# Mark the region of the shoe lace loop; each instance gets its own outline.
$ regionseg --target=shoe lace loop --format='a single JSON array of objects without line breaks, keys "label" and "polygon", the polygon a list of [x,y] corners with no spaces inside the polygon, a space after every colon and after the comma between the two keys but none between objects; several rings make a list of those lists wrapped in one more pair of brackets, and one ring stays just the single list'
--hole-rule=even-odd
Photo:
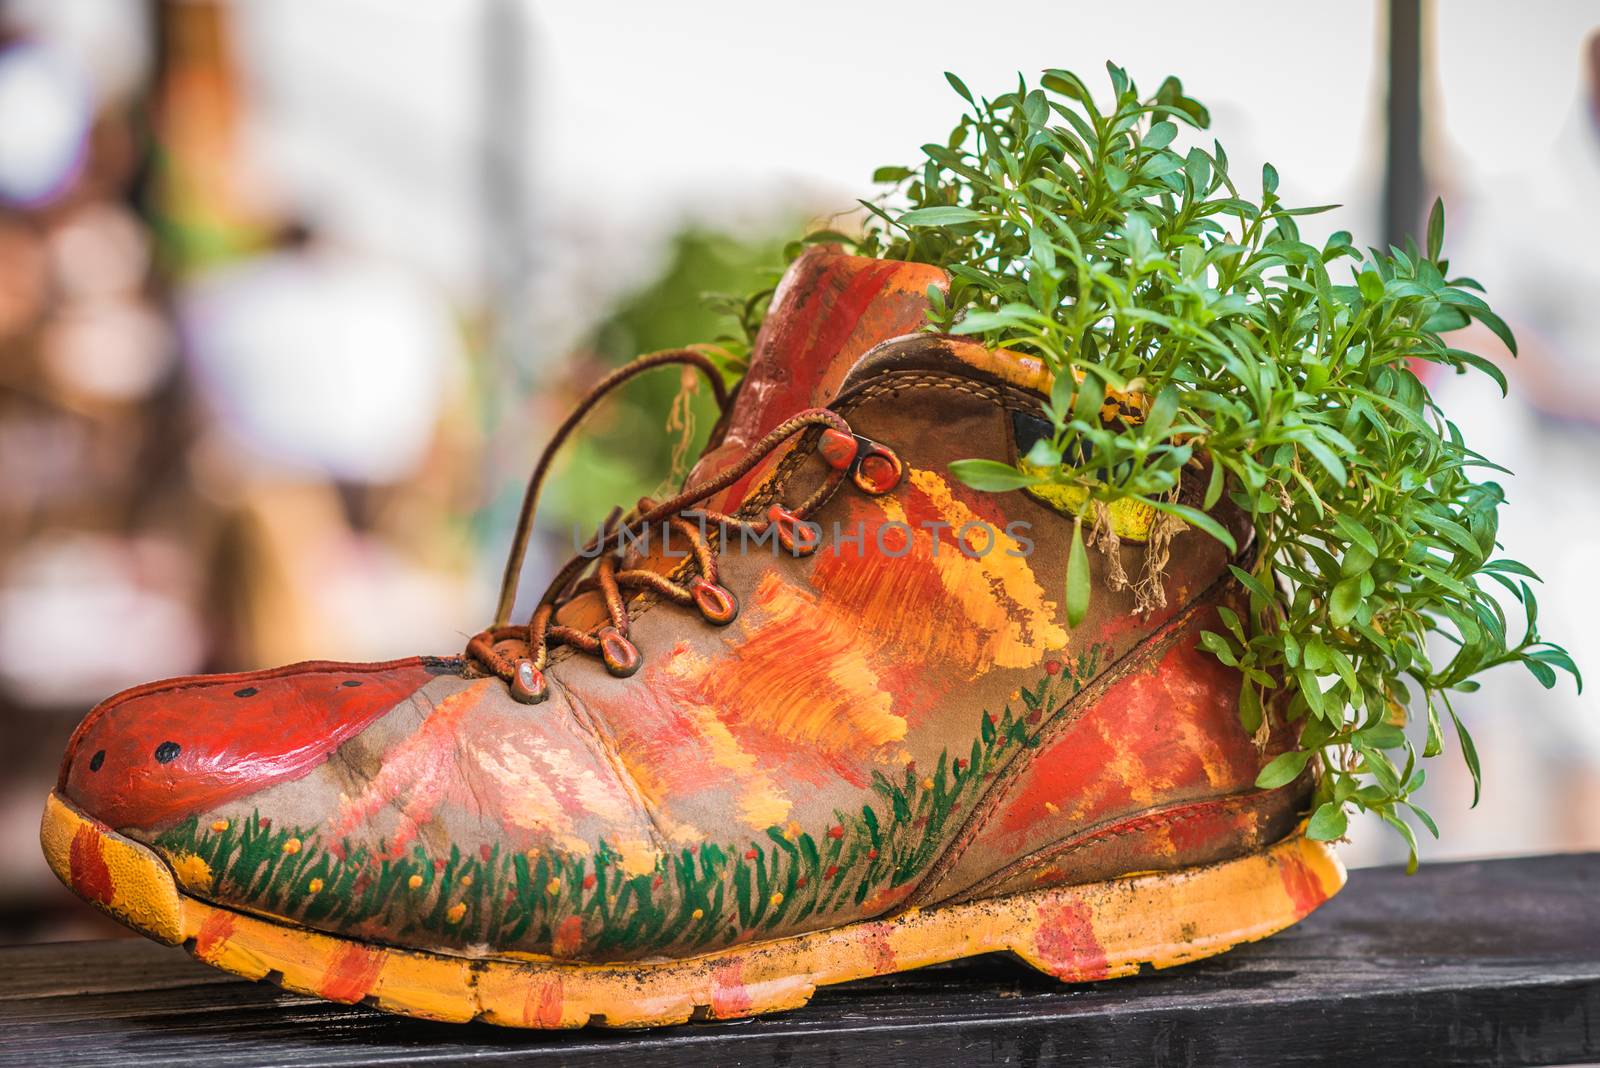
[{"label": "shoe lace loop", "polygon": [[[549,695],[545,672],[553,646],[564,645],[601,658],[609,673],[623,678],[637,671],[643,658],[629,637],[630,619],[625,591],[648,591],[681,606],[693,607],[714,626],[732,622],[740,608],[734,593],[719,583],[717,552],[705,531],[712,524],[721,530],[742,529],[762,539],[774,532],[785,549],[799,556],[815,550],[821,538],[805,521],[852,471],[866,492],[882,492],[863,473],[888,456],[898,473],[898,460],[881,445],[856,437],[843,417],[826,408],[808,408],[784,421],[751,446],[745,456],[718,475],[660,502],[644,497],[628,515],[616,508],[596,536],[557,572],[524,625],[510,622],[540,494],[556,452],[598,402],[621,384],[646,371],[671,364],[695,367],[710,381],[720,409],[725,412],[730,398],[712,359],[696,349],[676,349],[645,355],[607,375],[584,395],[545,445],[526,487],[503,577],[495,622],[468,641],[464,657],[479,670],[505,679],[516,699],[535,704]],[[702,508],[698,525],[683,512],[733,485],[791,438],[814,430],[830,474],[796,509],[773,504],[760,516],[729,514]],[[688,547],[693,573],[682,582],[650,569],[625,567],[627,538],[658,527],[675,533]],[[598,592],[608,621],[592,631],[556,622],[558,610],[575,596]]]}]

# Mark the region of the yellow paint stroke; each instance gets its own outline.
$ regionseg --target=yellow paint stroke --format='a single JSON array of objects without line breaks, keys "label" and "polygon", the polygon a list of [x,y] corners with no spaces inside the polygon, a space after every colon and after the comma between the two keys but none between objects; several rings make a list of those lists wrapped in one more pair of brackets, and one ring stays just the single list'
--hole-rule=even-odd
[{"label": "yellow paint stroke", "polygon": [[[793,803],[760,767],[755,757],[744,751],[728,726],[719,719],[715,708],[701,701],[689,701],[681,709],[709,751],[716,766],[731,773],[738,785],[738,802],[740,818],[751,828],[759,830],[783,822],[788,816]],[[688,650],[673,657],[666,668],[669,676],[692,687],[711,677],[712,671],[705,658]]]},{"label": "yellow paint stroke", "polygon": [[[1021,545],[1001,529],[994,529],[995,547],[979,559],[970,559],[963,553],[940,552],[937,561],[944,586],[968,609],[968,616],[978,623],[999,623],[992,651],[997,665],[1007,667],[1029,667],[1041,662],[1045,651],[1066,648],[1068,632],[1055,621],[1057,605],[1046,598],[1029,565],[1027,557],[1020,554]],[[970,507],[955,498],[947,482],[935,472],[913,468],[909,473],[911,483],[927,495],[953,529],[960,530],[965,524],[983,521]]]},{"label": "yellow paint stroke", "polygon": [[478,766],[503,791],[499,814],[502,819],[519,828],[545,833],[552,843],[571,853],[586,855],[591,851],[588,841],[577,832],[570,818],[545,780],[545,774],[529,755],[517,749],[508,742],[502,742],[497,752],[474,748],[470,753]]},{"label": "yellow paint stroke", "polygon": [[862,643],[861,621],[818,596],[784,581],[775,571],[765,573],[751,601],[760,613],[741,617],[744,641],[731,644],[732,665],[725,664],[714,680],[724,693],[719,702],[725,709],[740,709],[742,718],[789,743],[814,747],[823,751],[855,753],[904,738],[908,723],[892,711],[893,698],[880,684]]},{"label": "yellow paint stroke", "polygon": [[[892,711],[893,699],[872,668],[852,615],[836,611],[816,595],[768,572],[760,580],[734,633],[727,640],[727,654],[714,660],[682,648],[660,668],[659,689],[709,758],[709,769],[725,772],[733,810],[754,831],[785,823],[794,804],[779,782],[768,773],[762,753],[802,750],[828,757],[842,754],[858,760],[906,736],[908,722]],[[624,753],[624,760],[647,798],[663,800],[673,792],[630,753]]]},{"label": "yellow paint stroke", "polygon": [[1042,360],[1038,357],[1008,349],[990,349],[976,342],[953,340],[947,342],[949,353],[971,366],[997,376],[1011,384],[1049,394],[1054,377]]},{"label": "yellow paint stroke", "polygon": [[620,841],[617,846],[621,867],[625,874],[631,877],[648,874],[655,870],[659,855],[657,851],[642,839],[633,838]]},{"label": "yellow paint stroke", "polygon": [[[982,525],[968,534],[973,557],[946,543],[934,552],[934,532],[909,522],[905,507],[893,496],[879,499],[885,522],[905,523],[913,529],[914,545],[902,556],[855,555],[848,547],[836,558],[824,559],[812,574],[826,604],[858,624],[860,637],[902,663],[932,663],[955,668],[974,678],[994,667],[1020,668],[1038,665],[1048,651],[1065,649],[1069,635],[1056,620],[1057,604],[1046,597],[1032,571],[1018,541],[955,498],[948,484],[935,472],[912,468],[907,476],[954,532],[972,522]],[[983,552],[989,533],[996,539],[993,547]],[[931,576],[936,592],[928,591]]]},{"label": "yellow paint stroke", "polygon": [[[1136,542],[1147,542],[1157,513],[1152,506],[1133,498],[1120,498],[1109,505],[1107,509],[1112,530],[1119,539]],[[1053,483],[1043,483],[1024,488],[1028,494],[1046,504],[1061,515],[1071,518],[1082,513],[1090,492],[1083,487]],[[1018,469],[1028,474],[1046,474],[1045,469],[1023,459],[1018,461]]]},{"label": "yellow paint stroke", "polygon": [[203,858],[193,853],[183,852],[171,858],[172,869],[179,883],[186,888],[204,892],[208,891],[212,888],[213,874],[211,868]]}]

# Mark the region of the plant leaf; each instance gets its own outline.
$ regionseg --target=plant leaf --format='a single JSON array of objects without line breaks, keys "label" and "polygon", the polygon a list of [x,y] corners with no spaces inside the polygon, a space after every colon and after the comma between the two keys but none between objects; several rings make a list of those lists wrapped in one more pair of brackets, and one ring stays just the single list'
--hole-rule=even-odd
[{"label": "plant leaf", "polygon": [[1074,522],[1067,569],[1065,606],[1069,627],[1077,627],[1086,616],[1090,600],[1091,586],[1090,568],[1082,531],[1082,521],[1081,517]]},{"label": "plant leaf", "polygon": [[1304,770],[1312,754],[1310,750],[1293,750],[1278,755],[1261,770],[1255,782],[1256,787],[1263,789],[1273,789],[1294,781]]},{"label": "plant leaf", "polygon": [[968,459],[950,462],[949,467],[952,474],[963,483],[975,489],[993,492],[1003,492],[1037,484],[1042,480],[1038,476],[1024,473],[1009,465],[986,459]]},{"label": "plant leaf", "polygon": [[953,206],[936,206],[912,210],[899,215],[897,220],[901,225],[908,226],[942,227],[974,222],[981,220],[986,216],[969,208]]},{"label": "plant leaf", "polygon": [[1308,838],[1319,841],[1332,841],[1344,837],[1349,821],[1342,805],[1329,800],[1319,806],[1309,820],[1306,833]]},{"label": "plant leaf", "polygon": [[961,97],[962,97],[970,104],[976,105],[973,96],[961,78],[951,72],[947,71],[943,73],[949,83]]}]

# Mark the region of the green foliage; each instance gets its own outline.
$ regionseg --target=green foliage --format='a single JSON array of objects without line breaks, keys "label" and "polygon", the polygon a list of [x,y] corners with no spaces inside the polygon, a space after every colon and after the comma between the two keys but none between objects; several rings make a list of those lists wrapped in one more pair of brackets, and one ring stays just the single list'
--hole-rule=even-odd
[{"label": "green foliage", "polygon": [[[1087,491],[1068,566],[1068,614],[1081,620],[1087,599],[1081,525],[1096,505],[1133,497],[1236,548],[1228,532],[1203,511],[1176,502],[1180,479],[1203,483],[1206,510],[1225,496],[1250,516],[1256,535],[1248,569],[1233,569],[1252,596],[1247,620],[1225,612],[1226,632],[1207,636],[1208,649],[1246,675],[1240,720],[1255,731],[1273,694],[1287,688],[1287,715],[1303,725],[1300,751],[1280,757],[1262,771],[1262,787],[1288,782],[1317,754],[1322,768],[1312,835],[1338,837],[1351,807],[1377,813],[1416,845],[1406,814],[1434,828],[1411,798],[1424,779],[1418,761],[1443,749],[1442,719],[1451,720],[1476,783],[1478,760],[1449,700],[1489,667],[1519,662],[1547,687],[1575,667],[1564,650],[1540,639],[1530,569],[1494,555],[1501,488],[1470,473],[1498,468],[1469,448],[1412,370],[1420,361],[1505,379],[1488,359],[1452,346],[1444,335],[1476,319],[1516,350],[1512,335],[1469,278],[1452,278],[1443,255],[1443,211],[1435,206],[1424,249],[1359,250],[1342,231],[1319,248],[1302,239],[1295,218],[1326,208],[1287,208],[1277,197],[1278,173],[1266,165],[1257,196],[1240,191],[1222,146],[1179,148],[1180,129],[1205,129],[1209,114],[1171,77],[1144,99],[1122,69],[1109,65],[1111,95],[1097,100],[1078,76],[1059,69],[992,100],[977,98],[953,75],[946,76],[970,109],[943,142],[923,146],[921,162],[875,173],[891,189],[871,203],[861,254],[939,264],[953,277],[948,297],[932,290],[934,327],[1040,355],[1057,377],[1047,413],[1055,433],[1029,460],[1047,459],[1043,473],[977,460],[954,466],[955,474],[980,489],[1002,490],[1043,480]],[[1111,390],[1151,401],[1142,419],[1101,420],[1101,403]],[[1402,729],[1408,707],[1424,720],[1420,751]],[[1502,586],[1524,617],[1513,624],[1489,587]]]}]

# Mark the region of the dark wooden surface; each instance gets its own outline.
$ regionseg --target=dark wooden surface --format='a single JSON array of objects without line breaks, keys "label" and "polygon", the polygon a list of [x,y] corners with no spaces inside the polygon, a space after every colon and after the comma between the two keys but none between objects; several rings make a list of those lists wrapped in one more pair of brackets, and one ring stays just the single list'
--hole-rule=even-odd
[{"label": "dark wooden surface", "polygon": [[1302,924],[1270,940],[1194,965],[1100,984],[1064,987],[1005,958],[988,958],[821,990],[807,1008],[776,1016],[637,1032],[532,1033],[475,1025],[436,1025],[323,1003],[217,973],[175,950],[138,940],[0,949],[0,1063],[51,1067],[83,1064],[354,1065],[478,1062],[583,1065],[914,1065],[924,1068],[1003,1064],[1511,1065],[1600,1062],[1600,853],[1427,866],[1414,878],[1389,869],[1359,871],[1344,892]]}]

